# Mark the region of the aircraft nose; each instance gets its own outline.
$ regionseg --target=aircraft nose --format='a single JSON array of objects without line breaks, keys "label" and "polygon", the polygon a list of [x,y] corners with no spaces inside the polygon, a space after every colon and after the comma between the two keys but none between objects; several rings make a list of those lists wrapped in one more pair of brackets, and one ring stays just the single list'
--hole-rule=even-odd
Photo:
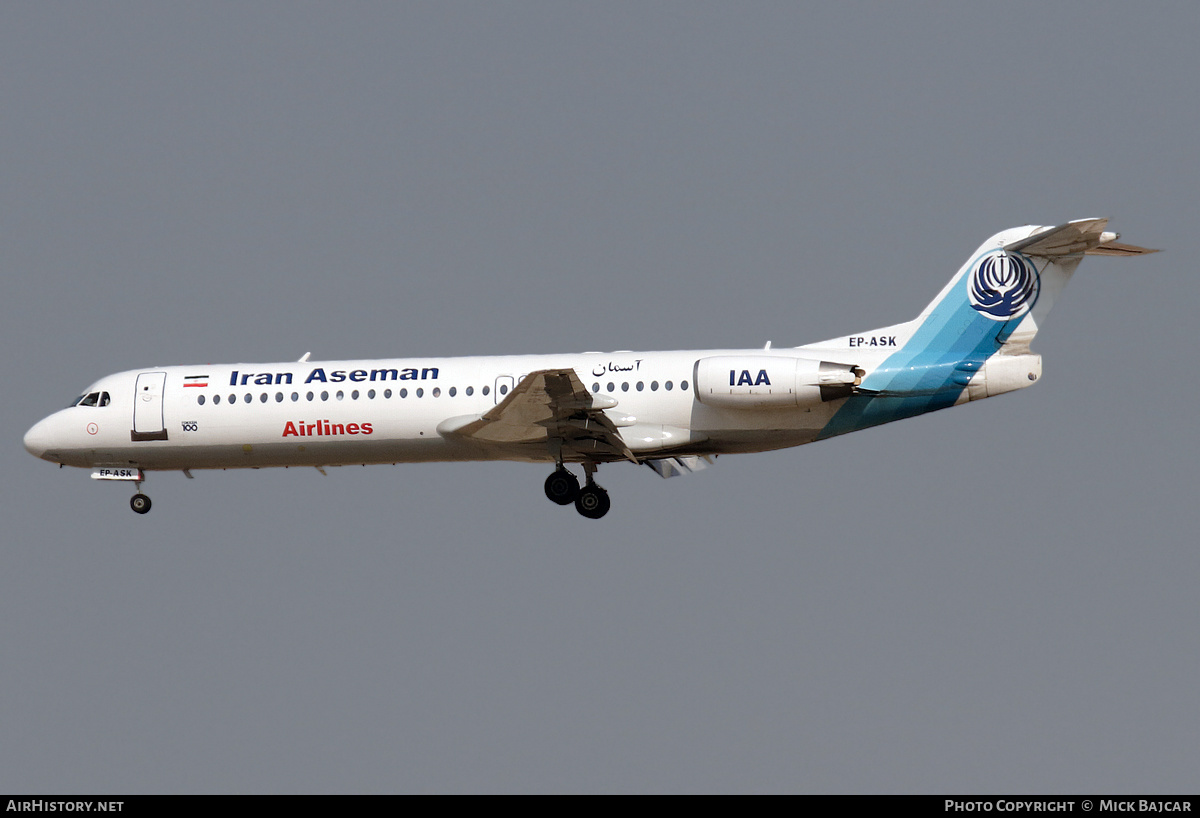
[{"label": "aircraft nose", "polygon": [[43,419],[28,430],[24,436],[23,443],[27,451],[35,457],[42,458],[50,445],[50,436],[49,419]]}]

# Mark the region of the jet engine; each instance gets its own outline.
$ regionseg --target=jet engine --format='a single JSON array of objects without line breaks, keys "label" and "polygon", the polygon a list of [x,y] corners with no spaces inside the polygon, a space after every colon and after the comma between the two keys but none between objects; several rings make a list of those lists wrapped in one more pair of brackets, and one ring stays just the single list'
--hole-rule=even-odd
[{"label": "jet engine", "polygon": [[709,406],[723,408],[786,408],[809,407],[849,396],[865,374],[861,369],[851,365],[784,356],[715,356],[696,360],[693,379],[697,401]]}]

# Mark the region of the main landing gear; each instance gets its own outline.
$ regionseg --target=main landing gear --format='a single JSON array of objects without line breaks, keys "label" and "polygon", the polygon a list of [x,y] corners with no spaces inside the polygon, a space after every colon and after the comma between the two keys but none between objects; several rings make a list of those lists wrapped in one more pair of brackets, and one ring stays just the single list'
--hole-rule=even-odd
[{"label": "main landing gear", "polygon": [[609,511],[611,504],[607,491],[594,482],[593,477],[597,467],[595,463],[585,462],[586,485],[581,489],[577,477],[560,464],[556,471],[546,479],[544,488],[547,498],[559,505],[567,505],[573,503],[579,514],[590,519],[599,519]]},{"label": "main landing gear", "polygon": [[570,472],[561,466],[546,479],[544,488],[547,498],[559,505],[567,505],[574,502],[580,491],[578,479]]}]

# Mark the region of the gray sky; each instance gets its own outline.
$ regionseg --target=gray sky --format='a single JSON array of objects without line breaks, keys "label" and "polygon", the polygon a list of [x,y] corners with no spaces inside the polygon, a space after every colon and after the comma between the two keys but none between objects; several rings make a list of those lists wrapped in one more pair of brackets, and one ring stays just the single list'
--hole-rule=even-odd
[{"label": "gray sky", "polygon": [[[1200,9],[1195,3],[797,4],[606,3],[198,4],[41,3],[0,6],[0,198],[5,455],[0,590],[0,791],[105,792],[450,791],[1195,792],[1200,746],[1195,384],[1197,158]],[[1107,215],[1126,241],[1167,250],[1140,260],[1087,259],[1035,343],[1046,370],[1036,389],[798,449],[722,459],[706,473],[669,481],[628,465],[601,469],[614,510],[596,523],[543,499],[544,467],[519,464],[442,465],[151,475],[152,514],[131,514],[127,488],[29,458],[21,434],[104,373],[161,364],[364,357],[794,345],[911,319],[986,237],[1006,227]]]}]

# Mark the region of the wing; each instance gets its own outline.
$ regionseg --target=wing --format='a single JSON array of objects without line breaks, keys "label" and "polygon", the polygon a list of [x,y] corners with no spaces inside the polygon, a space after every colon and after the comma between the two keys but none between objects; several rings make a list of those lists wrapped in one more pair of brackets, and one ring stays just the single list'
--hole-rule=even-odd
[{"label": "wing", "polygon": [[539,370],[529,374],[517,384],[505,399],[483,415],[452,418],[438,425],[438,432],[445,437],[469,440],[478,444],[506,447],[544,447],[547,458],[556,458],[560,451],[564,460],[573,461],[584,459],[602,461],[627,459],[635,463],[639,462],[622,439],[616,427],[602,410],[616,405],[615,400],[590,393],[572,369]]}]

